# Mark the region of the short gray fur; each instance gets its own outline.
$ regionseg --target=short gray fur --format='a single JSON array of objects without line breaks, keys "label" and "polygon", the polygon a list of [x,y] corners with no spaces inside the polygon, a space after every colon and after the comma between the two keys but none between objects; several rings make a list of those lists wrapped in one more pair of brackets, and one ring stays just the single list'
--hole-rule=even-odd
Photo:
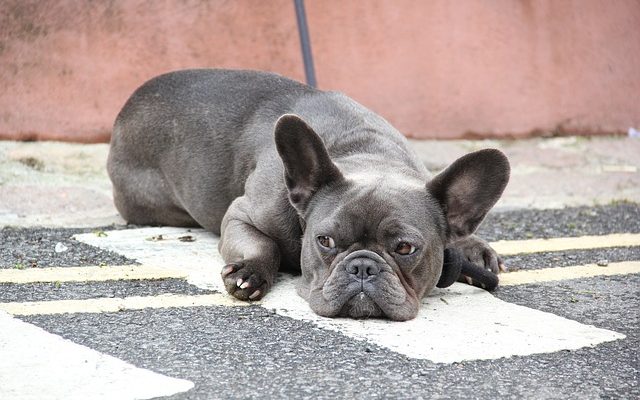
[{"label": "short gray fur", "polygon": [[[155,77],[136,90],[116,119],[107,167],[114,185],[114,202],[126,221],[138,224],[200,226],[221,235],[220,251],[228,265],[221,271],[225,285],[230,294],[242,300],[259,299],[267,293],[278,269],[301,269],[302,277],[298,292],[320,316],[372,317],[383,316],[398,320],[412,319],[417,313],[421,297],[435,286],[441,274],[445,245],[459,248],[470,259],[497,273],[499,258],[487,243],[472,235],[490,208],[496,203],[509,179],[509,162],[500,151],[489,149],[465,155],[431,180],[423,164],[408,149],[405,138],[385,120],[341,93],[320,91],[277,75],[261,71],[183,70]],[[358,257],[347,257],[358,250]]]}]

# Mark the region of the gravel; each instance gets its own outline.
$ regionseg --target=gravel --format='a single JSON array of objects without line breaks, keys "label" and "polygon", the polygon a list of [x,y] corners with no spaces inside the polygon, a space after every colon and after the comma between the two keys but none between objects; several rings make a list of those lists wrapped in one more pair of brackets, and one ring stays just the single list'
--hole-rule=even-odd
[{"label": "gravel", "polygon": [[543,238],[590,235],[601,235],[615,233],[640,233],[640,204],[628,202],[619,202],[610,204],[591,207],[581,207],[545,210],[528,210],[493,212],[487,216],[478,231],[478,235],[486,240],[491,241],[506,239],[520,239]]},{"label": "gravel", "polygon": [[505,264],[510,271],[514,271],[522,269],[537,269],[553,267],[560,267],[590,264],[595,264],[604,260],[608,263],[624,261],[640,260],[640,247],[616,247],[612,248],[608,248],[585,250],[577,250],[515,255],[503,257]]},{"label": "gravel", "polygon": [[136,280],[101,282],[87,282],[83,283],[65,282],[15,284],[11,283],[0,283],[0,302],[52,301],[65,299],[80,300],[93,298],[106,297],[151,296],[170,293],[171,294],[196,295],[213,293],[213,291],[201,289],[180,279],[163,279],[161,280]]},{"label": "gravel", "polygon": [[[19,228],[7,227],[0,229],[0,268],[15,268],[19,269],[45,267],[59,267],[101,265],[119,265],[136,264],[136,262],[113,252],[102,250],[75,240],[72,236],[79,233],[89,233],[93,232],[98,235],[106,234],[105,231],[116,229],[124,229],[124,226],[111,226],[102,228],[82,229],[71,229]],[[61,252],[56,252],[56,246],[60,249],[59,243],[68,249]]]}]

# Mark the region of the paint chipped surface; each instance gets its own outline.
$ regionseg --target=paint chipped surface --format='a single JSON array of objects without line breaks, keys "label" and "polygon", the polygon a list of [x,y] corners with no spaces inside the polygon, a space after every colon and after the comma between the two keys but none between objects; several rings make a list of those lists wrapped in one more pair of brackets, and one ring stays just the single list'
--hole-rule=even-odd
[{"label": "paint chipped surface", "polygon": [[74,343],[29,324],[16,319],[0,311],[0,399],[36,399],[40,400],[53,399],[79,400],[90,399],[146,399],[189,391],[195,384],[186,380],[171,378],[133,365]]}]

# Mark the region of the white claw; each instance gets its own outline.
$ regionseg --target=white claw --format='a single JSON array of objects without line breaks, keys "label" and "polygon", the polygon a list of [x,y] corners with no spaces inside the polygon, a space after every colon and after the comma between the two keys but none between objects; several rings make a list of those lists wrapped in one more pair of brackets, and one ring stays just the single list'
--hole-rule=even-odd
[{"label": "white claw", "polygon": [[469,276],[464,276],[464,277],[466,281],[469,285],[473,285],[473,281],[472,278],[468,277]]},{"label": "white claw", "polygon": [[260,290],[257,290],[249,296],[249,299],[253,299],[252,300],[256,298],[260,295]]},{"label": "white claw", "polygon": [[245,288],[249,287],[249,282],[245,282],[243,283],[239,286],[241,290],[242,289],[246,289]]},{"label": "white claw", "polygon": [[243,285],[243,280],[242,278],[238,278],[237,283],[236,281],[237,287],[241,287],[242,283]]}]

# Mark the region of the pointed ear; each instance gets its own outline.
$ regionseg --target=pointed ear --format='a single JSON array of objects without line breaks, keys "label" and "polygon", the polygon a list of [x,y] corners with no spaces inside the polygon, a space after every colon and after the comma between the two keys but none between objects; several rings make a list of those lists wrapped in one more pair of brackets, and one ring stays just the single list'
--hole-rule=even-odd
[{"label": "pointed ear", "polygon": [[465,155],[457,160],[427,184],[427,189],[442,206],[448,226],[447,239],[450,244],[471,234],[475,231],[486,215],[500,197],[509,180],[510,168],[508,160],[503,153],[495,149],[486,149]]},{"label": "pointed ear", "polygon": [[289,192],[289,199],[292,205],[301,213],[305,211],[309,201],[315,192],[323,186],[341,179],[342,175],[337,167],[330,159],[322,140],[299,116],[287,114],[279,118],[275,127],[275,139],[277,150],[283,162],[285,182]]}]

